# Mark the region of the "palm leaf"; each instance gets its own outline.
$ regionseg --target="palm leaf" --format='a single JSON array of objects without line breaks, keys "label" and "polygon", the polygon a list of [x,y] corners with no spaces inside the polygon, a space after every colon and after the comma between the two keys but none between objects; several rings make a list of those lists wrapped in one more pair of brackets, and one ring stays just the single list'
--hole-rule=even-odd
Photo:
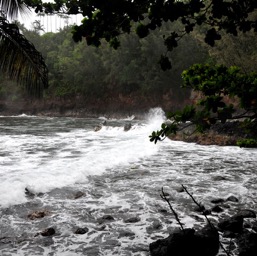
[{"label": "palm leaf", "polygon": [[28,11],[28,7],[22,3],[22,0],[0,0],[0,11],[9,18],[11,19],[16,18],[18,17],[18,13],[24,13]]},{"label": "palm leaf", "polygon": [[0,17],[0,70],[9,76],[9,78],[15,80],[20,84],[24,86],[26,90],[31,96],[40,97],[42,96],[43,89],[48,88],[48,71],[43,58],[39,52],[35,49],[34,45],[30,42],[20,33],[18,28],[16,24],[10,24],[4,17]]}]

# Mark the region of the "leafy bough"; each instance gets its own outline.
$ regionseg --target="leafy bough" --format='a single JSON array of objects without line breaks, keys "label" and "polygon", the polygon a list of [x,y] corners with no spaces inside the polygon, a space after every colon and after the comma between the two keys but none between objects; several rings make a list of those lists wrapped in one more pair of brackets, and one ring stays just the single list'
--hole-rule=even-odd
[{"label": "leafy bough", "polygon": [[174,135],[179,131],[184,130],[190,126],[194,126],[194,132],[203,132],[209,129],[215,124],[219,122],[224,124],[229,121],[238,120],[242,120],[244,126],[251,130],[256,129],[257,105],[257,72],[246,73],[242,72],[240,68],[234,66],[228,67],[221,65],[212,66],[207,64],[195,64],[182,73],[183,83],[183,87],[189,88],[197,92],[201,95],[200,99],[193,105],[186,106],[181,110],[175,112],[167,113],[167,119],[170,120],[161,125],[161,130],[153,131],[150,137],[150,141],[156,143],[173,134]]}]

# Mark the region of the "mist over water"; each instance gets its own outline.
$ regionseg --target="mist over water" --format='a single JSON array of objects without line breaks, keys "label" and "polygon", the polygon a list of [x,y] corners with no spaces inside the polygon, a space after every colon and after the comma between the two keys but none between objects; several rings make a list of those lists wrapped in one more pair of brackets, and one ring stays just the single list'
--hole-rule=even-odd
[{"label": "mist over water", "polygon": [[[226,198],[232,194],[240,199],[238,204],[226,210],[226,214],[231,215],[241,206],[257,211],[256,190],[257,150],[232,147],[204,146],[167,140],[156,144],[149,142],[151,132],[160,128],[165,116],[161,109],[157,108],[149,111],[143,120],[132,116],[124,119],[90,118],[51,118],[31,116],[0,117],[0,211],[1,215],[0,228],[0,255],[132,255],[149,255],[148,248],[149,242],[168,235],[168,228],[177,226],[165,203],[159,197],[162,186],[169,195],[172,204],[178,212],[182,222],[191,227],[198,224],[200,216],[196,217],[192,214],[193,204],[186,194],[176,192],[183,183],[207,208],[211,206],[210,200],[214,198]],[[57,230],[57,234],[50,242],[34,235],[51,225]],[[50,214],[42,219],[32,221],[28,219],[28,213],[44,209]],[[89,227],[88,234],[80,236],[73,234],[76,227]],[[100,223],[99,218],[106,214],[113,216],[115,220],[110,223]],[[132,224],[124,222],[127,217],[138,217],[140,221]],[[25,187],[36,195],[40,192],[41,196],[28,197],[25,193]],[[79,191],[86,195],[75,200],[74,196]],[[125,124],[132,124],[130,131],[124,131]],[[154,230],[153,223],[160,222],[160,228]],[[7,242],[3,243],[2,237],[8,237]],[[102,126],[99,131],[95,131],[95,127]],[[135,235],[124,235],[124,229],[127,233]],[[203,218],[200,224],[205,223]]]}]

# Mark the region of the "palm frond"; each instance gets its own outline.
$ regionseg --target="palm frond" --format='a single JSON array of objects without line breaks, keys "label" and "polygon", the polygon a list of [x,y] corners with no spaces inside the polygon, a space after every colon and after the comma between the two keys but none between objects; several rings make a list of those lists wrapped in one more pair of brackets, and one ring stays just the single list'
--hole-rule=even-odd
[{"label": "palm frond", "polygon": [[30,95],[37,97],[41,97],[44,89],[48,87],[48,71],[43,58],[41,54],[35,49],[34,45],[30,42],[20,33],[18,28],[16,24],[10,24],[4,17],[0,17],[0,70],[9,76],[9,78],[15,80],[20,84],[22,84]]},{"label": "palm frond", "polygon": [[18,17],[18,13],[25,13],[29,10],[27,6],[24,4],[23,4],[21,0],[0,0],[0,12],[6,16],[11,19],[14,19]]}]

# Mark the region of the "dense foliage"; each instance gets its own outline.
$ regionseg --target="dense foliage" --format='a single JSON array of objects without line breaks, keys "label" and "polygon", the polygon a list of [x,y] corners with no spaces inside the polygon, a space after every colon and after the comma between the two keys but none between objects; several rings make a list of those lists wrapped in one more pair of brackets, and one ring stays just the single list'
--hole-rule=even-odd
[{"label": "dense foliage", "polygon": [[[120,40],[119,35],[132,32],[134,30],[140,38],[144,38],[150,35],[152,31],[162,27],[164,23],[168,21],[173,22],[177,21],[181,23],[182,29],[171,29],[168,35],[163,36],[163,40],[168,53],[178,46],[178,41],[185,35],[190,33],[200,26],[204,26],[204,41],[209,45],[214,46],[215,42],[221,39],[222,31],[228,34],[237,35],[239,31],[246,32],[252,30],[257,31],[257,21],[254,12],[257,7],[257,2],[254,0],[235,0],[231,1],[223,0],[191,0],[177,1],[173,0],[169,1],[161,0],[110,0],[108,1],[94,0],[63,1],[57,0],[53,3],[43,3],[39,0],[25,0],[25,3],[35,8],[36,12],[42,12],[51,13],[64,12],[70,14],[82,14],[84,18],[81,25],[74,27],[73,38],[76,42],[81,41],[84,37],[89,45],[99,46],[103,37],[113,48],[118,48],[120,44]],[[161,56],[160,63],[164,70],[171,68],[170,57],[165,54]]]},{"label": "dense foliage", "polygon": [[[182,73],[184,87],[188,87],[195,91],[201,92],[201,96],[196,105],[187,106],[181,111],[175,112],[168,114],[168,118],[172,121],[169,123],[164,123],[159,131],[152,133],[151,140],[156,142],[171,134],[176,134],[182,123],[187,123],[187,126],[194,125],[196,126],[196,130],[202,132],[207,129],[217,122],[225,123],[227,121],[237,119],[244,119],[244,123],[248,122],[247,128],[256,128],[257,106],[257,72],[244,73],[240,68],[233,66],[229,67],[229,68],[223,65],[205,65],[195,64]],[[238,105],[233,104],[228,100],[227,96],[234,98],[234,103],[238,103]],[[244,112],[239,112],[240,108]]]},{"label": "dense foliage", "polygon": [[[44,98],[57,98],[65,100],[69,100],[78,97],[84,101],[101,99],[105,100],[111,97],[114,99],[124,96],[133,98],[137,96],[142,99],[147,98],[149,103],[148,103],[151,108],[151,101],[162,103],[164,97],[168,97],[171,101],[170,106],[175,107],[183,104],[184,101],[189,98],[190,90],[181,90],[181,74],[183,70],[190,67],[195,61],[199,62],[203,62],[208,58],[207,50],[203,48],[195,38],[188,36],[181,40],[181,45],[171,53],[174,61],[172,70],[163,72],[158,64],[158,58],[165,49],[162,43],[162,34],[168,33],[172,26],[178,26],[175,24],[167,23],[160,29],[151,34],[148,38],[140,39],[135,35],[122,35],[120,39],[123,45],[122,49],[115,50],[111,48],[104,41],[99,48],[91,46],[86,47],[84,42],[78,43],[74,43],[71,36],[71,27],[66,27],[57,33],[42,33],[42,27],[36,21],[32,30],[28,30],[20,25],[22,32],[36,47],[42,54],[46,61],[49,71],[49,89],[45,91]],[[7,97],[6,88],[0,96]],[[10,87],[9,96],[11,96],[12,92]],[[3,89],[6,85],[2,83]]]}]

